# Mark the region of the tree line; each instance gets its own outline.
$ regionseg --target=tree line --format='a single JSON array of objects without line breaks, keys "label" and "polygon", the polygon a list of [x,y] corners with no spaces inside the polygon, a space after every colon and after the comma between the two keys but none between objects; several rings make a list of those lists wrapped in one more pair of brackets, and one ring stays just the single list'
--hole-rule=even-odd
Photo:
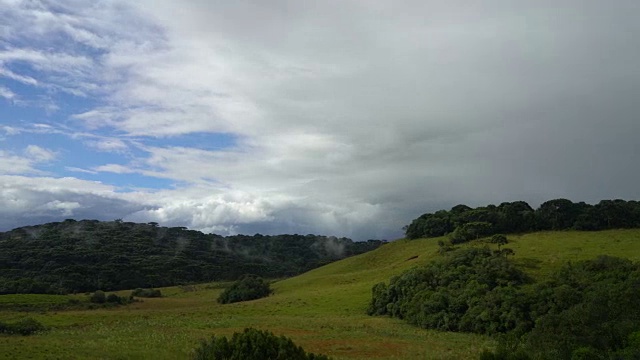
[{"label": "tree line", "polygon": [[383,243],[380,239],[354,243],[351,239],[312,235],[240,235],[223,237],[215,234],[207,234],[182,227],[161,227],[156,223],[142,224],[122,221],[74,220],[18,228],[0,234],[0,294],[19,293],[70,293],[159,287],[210,281],[235,280],[248,273],[268,278],[292,276],[339,259],[375,249]]},{"label": "tree line", "polygon": [[525,201],[505,202],[498,205],[490,205],[474,208],[464,205],[458,205],[449,210],[442,210],[431,213],[426,213],[415,219],[405,228],[405,234],[408,239],[439,237],[449,234],[451,239],[452,243],[460,243],[486,236],[502,233],[522,233],[549,230],[567,230],[571,229],[590,231],[610,229],[635,228],[640,228],[640,202],[636,201],[614,200],[603,200],[595,205],[591,205],[584,202],[575,203],[567,199],[555,199],[544,202],[535,210]]}]

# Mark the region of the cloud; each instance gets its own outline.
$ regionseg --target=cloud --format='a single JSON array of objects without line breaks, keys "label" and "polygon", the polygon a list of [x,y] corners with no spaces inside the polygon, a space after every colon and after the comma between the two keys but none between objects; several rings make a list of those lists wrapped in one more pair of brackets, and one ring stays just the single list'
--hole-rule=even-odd
[{"label": "cloud", "polygon": [[103,165],[93,168],[93,171],[98,172],[108,172],[122,174],[130,173],[134,173],[135,171],[125,166],[118,164],[105,164],[107,165]]},{"label": "cloud", "polygon": [[8,69],[1,67],[2,63],[0,63],[0,76],[15,80],[24,84],[36,86],[38,85],[38,81],[35,79],[31,77],[27,76],[19,75]]},{"label": "cloud", "polygon": [[[36,145],[29,145],[24,150],[22,156],[6,151],[0,150],[0,175],[5,174],[16,174],[42,173],[36,167],[38,164],[50,162],[56,158],[56,153],[47,149],[45,149]],[[14,130],[7,130],[7,133],[10,133]]]},{"label": "cloud", "polygon": [[17,95],[9,89],[3,86],[0,86],[0,97],[2,97],[8,100],[13,100]]},{"label": "cloud", "polygon": [[[370,217],[361,218],[362,209],[355,206],[344,207],[276,194],[254,194],[238,191],[222,192],[211,187],[194,187],[153,192],[116,192],[114,188],[104,184],[73,178],[34,178],[19,176],[0,176],[0,215],[0,227],[5,228],[47,221],[58,221],[69,217],[108,220],[122,218],[128,221],[150,222],[155,221],[165,226],[185,226],[202,231],[226,234],[263,232],[268,233],[278,232],[301,233],[322,233],[337,226],[344,227],[343,232],[355,234],[364,231],[370,234],[386,234],[382,226],[371,226],[370,221],[378,215],[376,210],[372,208],[366,210]],[[203,197],[207,191],[210,195]]]},{"label": "cloud", "polygon": [[9,126],[3,126],[2,129],[5,133],[5,134],[10,136],[19,134],[23,131],[21,129]]},{"label": "cloud", "polygon": [[55,213],[59,211],[61,216],[73,216],[75,210],[81,208],[81,204],[77,202],[63,202],[58,200],[54,200],[47,203],[35,209],[38,210],[51,211]]},{"label": "cloud", "polygon": [[0,219],[0,228],[7,229],[20,226],[60,220],[69,217],[84,219],[112,220],[133,212],[140,210],[143,206],[129,200],[127,196],[135,197],[135,195],[126,195],[115,193],[113,187],[96,182],[92,182],[74,178],[31,177],[0,175]]},{"label": "cloud", "polygon": [[77,74],[78,68],[89,68],[93,63],[91,59],[84,56],[74,56],[69,54],[44,52],[30,49],[14,49],[10,48],[0,52],[0,61],[5,62],[26,62],[35,66],[40,69],[49,71],[64,72],[72,74]]},{"label": "cloud", "polygon": [[57,155],[54,151],[48,150],[36,145],[28,145],[25,150],[25,155],[29,158],[34,162],[47,162],[55,159]]},{"label": "cloud", "polygon": [[33,163],[31,159],[24,157],[14,155],[5,151],[0,150],[0,174],[19,174],[32,173],[36,170],[32,167]]},{"label": "cloud", "polygon": [[[91,101],[67,111],[64,134],[77,134],[88,148],[104,153],[89,165],[68,164],[70,169],[84,169],[93,176],[123,179],[139,175],[170,180],[174,187],[159,191],[140,190],[125,196],[117,186],[111,189],[131,212],[118,216],[221,232],[315,232],[360,238],[400,236],[400,228],[419,214],[462,203],[474,205],[521,199],[534,204],[557,196],[593,202],[603,198],[640,198],[638,165],[640,75],[635,68],[640,59],[634,36],[640,31],[636,2],[624,0],[611,4],[579,1],[493,2],[478,4],[433,1],[309,3],[291,1],[214,3],[205,1],[144,1],[136,2],[61,3],[56,8],[45,3],[23,2],[2,5],[0,30],[7,42],[0,44],[0,76],[28,85],[75,94]],[[5,163],[23,171],[34,171],[33,159],[5,150]],[[222,134],[238,140],[222,148],[191,140],[201,134]],[[86,203],[66,197],[54,198],[61,203],[80,203],[74,213],[88,208]]]},{"label": "cloud", "polygon": [[127,151],[129,147],[127,146],[125,142],[119,139],[111,138],[106,139],[92,140],[84,143],[91,148],[95,149],[99,151],[108,152],[122,153]]},{"label": "cloud", "polygon": [[90,170],[74,167],[73,167],[68,166],[64,168],[69,171],[83,173],[89,174],[93,174],[94,175],[98,173],[97,171]]}]

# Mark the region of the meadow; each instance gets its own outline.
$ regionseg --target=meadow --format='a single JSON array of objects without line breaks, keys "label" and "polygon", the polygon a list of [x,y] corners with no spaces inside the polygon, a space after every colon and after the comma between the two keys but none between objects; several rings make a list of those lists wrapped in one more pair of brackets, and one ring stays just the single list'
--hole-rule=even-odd
[{"label": "meadow", "polygon": [[[40,311],[32,312],[0,310],[0,321],[14,321],[30,316],[51,328],[47,332],[32,336],[0,336],[0,359],[79,359],[88,358],[111,359],[187,359],[200,339],[214,335],[229,335],[246,327],[254,327],[290,337],[308,351],[330,355],[336,359],[475,359],[480,350],[495,346],[489,337],[471,334],[441,332],[417,328],[398,320],[385,317],[370,317],[365,314],[373,285],[412,267],[438,258],[438,239],[395,240],[370,252],[336,262],[295,277],[276,281],[271,285],[275,293],[267,298],[241,303],[222,305],[215,301],[225,284],[203,284],[161,289],[164,296],[116,308],[87,310]],[[521,235],[510,235],[508,247],[515,251],[514,259],[535,277],[541,278],[568,261],[586,260],[602,254],[640,260],[640,230],[609,230],[597,232],[543,232]],[[60,303],[86,295],[59,296],[43,295],[0,295],[0,304],[31,303]],[[485,246],[481,241],[475,241],[461,246]],[[119,291],[118,295],[128,295],[131,291]]]}]

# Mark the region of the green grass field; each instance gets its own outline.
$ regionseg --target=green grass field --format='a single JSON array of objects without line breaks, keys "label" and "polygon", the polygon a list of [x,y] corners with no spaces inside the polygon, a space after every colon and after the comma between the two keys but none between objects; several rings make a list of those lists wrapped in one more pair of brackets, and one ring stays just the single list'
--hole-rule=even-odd
[{"label": "green grass field", "polygon": [[34,304],[63,304],[68,302],[72,297],[65,295],[54,295],[32,294],[12,294],[10,295],[4,295],[0,296],[0,304]]},{"label": "green grass field", "polygon": [[[162,288],[163,297],[113,309],[75,310],[52,312],[22,312],[0,311],[0,321],[12,321],[30,316],[50,327],[51,331],[30,337],[0,336],[0,359],[79,359],[88,358],[111,359],[186,359],[200,339],[214,335],[227,335],[247,327],[266,329],[289,337],[308,351],[327,354],[340,359],[475,359],[480,349],[494,345],[490,339],[477,335],[431,331],[416,328],[396,319],[366,316],[365,312],[373,285],[414,266],[437,258],[437,239],[401,240],[390,243],[374,251],[333,263],[296,277],[275,282],[272,286],[276,292],[270,297],[249,302],[226,305],[217,304],[215,300],[222,289],[216,283],[186,287]],[[515,259],[533,275],[540,278],[566,262],[591,258],[603,254],[640,260],[640,230],[616,230],[599,232],[554,232],[509,236],[510,246],[515,252]],[[69,297],[30,295],[0,295],[0,303],[46,301],[68,301]],[[130,291],[122,291],[120,295],[128,295]],[[477,242],[464,246],[479,246]]]}]

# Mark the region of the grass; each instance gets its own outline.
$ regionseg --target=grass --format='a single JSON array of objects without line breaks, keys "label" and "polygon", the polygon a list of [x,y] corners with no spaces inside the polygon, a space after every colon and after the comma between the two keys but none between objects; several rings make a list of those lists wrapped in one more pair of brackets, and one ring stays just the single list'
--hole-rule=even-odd
[{"label": "grass", "polygon": [[65,295],[56,295],[34,294],[11,294],[9,295],[0,295],[0,304],[63,304],[68,302],[72,297]]},{"label": "grass", "polygon": [[[334,263],[293,278],[281,280],[271,285],[276,292],[270,297],[243,303],[220,305],[215,300],[222,290],[220,284],[203,284],[195,286],[162,288],[163,298],[146,299],[142,302],[112,309],[78,310],[38,313],[0,311],[0,321],[12,321],[29,316],[47,325],[51,330],[40,335],[28,337],[0,337],[0,359],[27,358],[37,359],[74,358],[133,359],[176,359],[187,358],[200,339],[214,335],[229,335],[246,327],[254,327],[290,337],[308,351],[330,355],[337,359],[475,359],[480,349],[494,345],[490,339],[479,335],[429,331],[410,326],[397,319],[366,316],[365,312],[373,285],[416,265],[423,264],[437,258],[437,239],[421,239],[412,241],[400,240],[387,244],[376,250]],[[598,232],[546,232],[509,237],[509,247],[515,251],[514,259],[524,266],[536,277],[543,277],[566,262],[592,258],[604,254],[640,260],[640,230],[617,230]],[[0,302],[23,301],[68,301],[69,297],[30,295],[0,296]],[[118,295],[128,295],[130,291],[122,291]],[[477,242],[464,246],[479,246]]]}]

